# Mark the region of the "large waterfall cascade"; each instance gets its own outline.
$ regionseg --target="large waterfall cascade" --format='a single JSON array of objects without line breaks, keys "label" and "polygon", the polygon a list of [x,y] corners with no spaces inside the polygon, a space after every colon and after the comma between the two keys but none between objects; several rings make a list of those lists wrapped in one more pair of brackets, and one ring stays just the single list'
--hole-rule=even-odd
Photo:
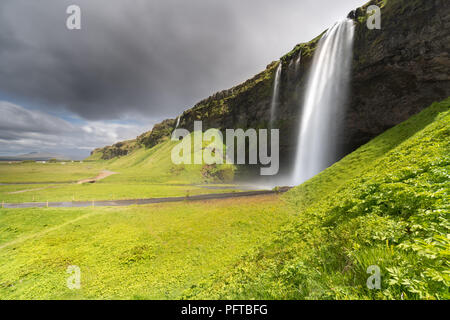
[{"label": "large waterfall cascade", "polygon": [[301,118],[298,135],[298,142],[292,181],[293,186],[300,184],[321,172],[337,160],[337,138],[345,112],[345,106],[348,95],[348,87],[350,76],[353,47],[354,26],[352,20],[348,19],[337,23],[325,33],[319,42],[318,47],[314,55],[313,61],[307,84],[306,91],[302,107]]},{"label": "large waterfall cascade", "polygon": [[271,103],[270,116],[270,127],[272,130],[274,122],[277,115],[277,110],[279,102],[280,82],[281,75],[282,69],[282,62],[280,61],[275,74],[274,82],[273,87],[273,91]]}]

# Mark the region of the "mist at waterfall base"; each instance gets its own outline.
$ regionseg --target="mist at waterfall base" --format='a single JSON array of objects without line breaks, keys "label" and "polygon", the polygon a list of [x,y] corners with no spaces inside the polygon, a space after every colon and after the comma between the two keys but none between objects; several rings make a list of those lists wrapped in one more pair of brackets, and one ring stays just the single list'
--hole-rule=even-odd
[{"label": "mist at waterfall base", "polygon": [[[337,140],[346,110],[346,105],[349,94],[349,84],[351,76],[351,66],[353,54],[354,25],[352,20],[346,19],[337,23],[326,32],[321,39],[315,52],[308,76],[304,99],[298,103],[301,110],[298,125],[298,142],[292,171],[286,174],[260,180],[252,184],[261,188],[272,188],[276,186],[296,186],[308,180],[338,161],[338,155]],[[279,83],[274,83],[274,92],[271,109],[271,123],[274,118],[280,87],[276,88]],[[281,66],[277,71],[276,79],[279,72],[281,73]]]}]

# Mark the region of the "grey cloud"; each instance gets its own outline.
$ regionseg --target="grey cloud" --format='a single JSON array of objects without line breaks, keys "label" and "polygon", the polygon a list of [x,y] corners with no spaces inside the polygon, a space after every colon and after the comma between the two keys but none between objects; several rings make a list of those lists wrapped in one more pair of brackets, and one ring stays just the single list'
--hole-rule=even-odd
[{"label": "grey cloud", "polygon": [[[56,111],[66,110],[90,120],[120,119],[124,117],[143,117],[155,119],[175,116],[201,99],[218,90],[227,88],[250,77],[264,68],[269,62],[278,58],[297,43],[311,39],[352,9],[364,3],[364,0],[303,0],[236,0],[232,1],[186,0],[121,1],[117,0],[53,0],[28,1],[24,0],[2,0],[0,6],[0,95],[28,102],[43,110]],[[65,27],[66,7],[74,2],[82,7],[82,31],[68,31]]]},{"label": "grey cloud", "polygon": [[65,154],[80,158],[86,157],[93,148],[109,145],[119,140],[124,140],[134,138],[146,129],[147,126],[131,124],[115,123],[100,121],[83,121],[78,124],[73,124],[65,120],[40,111],[32,111],[11,103],[0,101],[0,110],[5,117],[0,117],[0,155],[9,155],[21,153],[27,153],[31,151],[46,151]]},{"label": "grey cloud", "polygon": [[64,120],[39,111],[31,111],[17,105],[3,101],[0,101],[0,109],[2,115],[0,119],[0,129],[2,132],[6,131],[35,133],[52,134],[59,134],[63,132],[70,132],[74,129],[71,124]]}]

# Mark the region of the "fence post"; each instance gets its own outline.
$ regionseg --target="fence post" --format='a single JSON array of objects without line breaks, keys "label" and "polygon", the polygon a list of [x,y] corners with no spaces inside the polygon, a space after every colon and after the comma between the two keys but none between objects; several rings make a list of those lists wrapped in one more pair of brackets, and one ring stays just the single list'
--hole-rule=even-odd
[{"label": "fence post", "polygon": [[48,209],[49,206],[48,199],[46,202],[46,206]]}]

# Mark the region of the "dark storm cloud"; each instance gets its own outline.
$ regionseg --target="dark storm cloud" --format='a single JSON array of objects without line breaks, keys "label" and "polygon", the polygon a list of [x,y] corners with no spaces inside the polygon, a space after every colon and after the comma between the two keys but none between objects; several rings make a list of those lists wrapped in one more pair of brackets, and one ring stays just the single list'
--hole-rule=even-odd
[{"label": "dark storm cloud", "polygon": [[[157,119],[174,116],[215,91],[228,88],[262,70],[269,62],[278,58],[299,42],[311,39],[355,7],[362,4],[364,0],[337,1],[333,0],[287,0],[283,1],[263,0],[243,0],[225,1],[203,0],[136,0],[132,1],[114,0],[42,0],[38,1],[14,0],[2,0],[0,4],[0,94],[47,111],[67,110],[88,120],[120,119],[126,116]],[[82,8],[82,31],[68,31],[65,26],[67,6],[75,3]]]}]

